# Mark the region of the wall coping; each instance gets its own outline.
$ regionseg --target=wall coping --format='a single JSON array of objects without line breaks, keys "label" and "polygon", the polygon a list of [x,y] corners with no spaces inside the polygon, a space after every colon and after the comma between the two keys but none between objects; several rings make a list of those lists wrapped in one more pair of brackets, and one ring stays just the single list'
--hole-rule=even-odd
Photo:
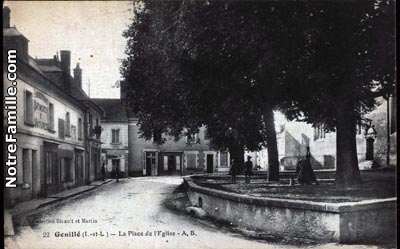
[{"label": "wall coping", "polygon": [[382,199],[378,199],[366,200],[355,202],[332,203],[322,202],[317,202],[300,200],[263,197],[248,196],[248,195],[233,193],[220,190],[212,189],[200,186],[193,182],[193,179],[189,176],[185,176],[184,181],[189,185],[189,191],[192,191],[209,195],[223,199],[229,200],[242,203],[257,205],[296,209],[305,210],[310,210],[335,213],[348,213],[374,209],[389,208],[396,208],[397,197]]}]

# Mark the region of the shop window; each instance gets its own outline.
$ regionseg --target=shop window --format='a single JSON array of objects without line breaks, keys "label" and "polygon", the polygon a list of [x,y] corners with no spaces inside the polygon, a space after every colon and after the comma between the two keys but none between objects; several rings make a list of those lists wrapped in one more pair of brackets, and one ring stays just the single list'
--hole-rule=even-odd
[{"label": "shop window", "polygon": [[228,153],[226,152],[220,152],[220,167],[226,167],[230,166],[228,164]]},{"label": "shop window", "polygon": [[180,170],[181,166],[181,163],[180,156],[176,156],[176,162],[175,160],[176,164],[176,170]]},{"label": "shop window", "polygon": [[25,123],[32,125],[34,125],[34,107],[33,96],[32,92],[26,90],[25,93]]},{"label": "shop window", "polygon": [[163,166],[164,171],[168,171],[168,156],[164,156],[163,164],[164,168]]},{"label": "shop window", "polygon": [[78,118],[78,139],[81,140],[82,140],[82,119],[80,118]]},{"label": "shop window", "polygon": [[67,137],[71,136],[71,129],[70,118],[70,114],[71,113],[67,112],[65,118],[65,136],[69,136]]},{"label": "shop window", "polygon": [[112,143],[115,144],[119,144],[120,142],[119,136],[120,130],[118,129],[112,129]]},{"label": "shop window", "polygon": [[49,125],[49,129],[50,131],[54,131],[54,105],[51,103],[49,103],[49,119],[48,117]]}]

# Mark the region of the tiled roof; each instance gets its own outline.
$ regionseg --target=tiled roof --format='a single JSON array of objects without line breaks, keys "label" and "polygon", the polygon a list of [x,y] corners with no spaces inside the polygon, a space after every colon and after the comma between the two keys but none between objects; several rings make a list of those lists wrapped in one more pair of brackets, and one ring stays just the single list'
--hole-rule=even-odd
[{"label": "tiled roof", "polygon": [[126,109],[121,103],[121,99],[109,99],[96,98],[92,99],[92,101],[97,104],[100,108],[104,110],[105,114],[104,122],[105,121],[124,121],[122,122],[128,121]]}]

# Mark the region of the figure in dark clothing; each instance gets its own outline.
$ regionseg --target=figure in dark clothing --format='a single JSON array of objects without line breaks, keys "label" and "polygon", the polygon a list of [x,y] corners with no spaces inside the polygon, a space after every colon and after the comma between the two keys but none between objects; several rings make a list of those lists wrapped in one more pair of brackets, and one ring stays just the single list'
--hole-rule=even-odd
[{"label": "figure in dark clothing", "polygon": [[120,172],[119,165],[117,165],[116,168],[116,182],[120,181],[119,180],[119,176]]},{"label": "figure in dark clothing", "polygon": [[247,156],[247,160],[245,164],[246,169],[245,174],[245,179],[246,183],[250,183],[252,172],[253,165],[250,159],[251,159],[251,156]]},{"label": "figure in dark clothing", "polygon": [[307,159],[299,161],[296,168],[296,172],[297,178],[300,184],[305,184],[309,185],[311,182],[315,182],[318,186],[319,184],[316,179],[315,175],[311,166],[311,158],[310,149],[307,145],[307,149],[306,158]]},{"label": "figure in dark clothing", "polygon": [[102,180],[105,181],[105,173],[106,175],[105,163],[103,163],[101,171],[102,176]]},{"label": "figure in dark clothing", "polygon": [[239,170],[239,168],[234,158],[233,160],[232,158],[231,162],[231,166],[230,171],[232,183],[235,184],[236,182],[236,176]]}]

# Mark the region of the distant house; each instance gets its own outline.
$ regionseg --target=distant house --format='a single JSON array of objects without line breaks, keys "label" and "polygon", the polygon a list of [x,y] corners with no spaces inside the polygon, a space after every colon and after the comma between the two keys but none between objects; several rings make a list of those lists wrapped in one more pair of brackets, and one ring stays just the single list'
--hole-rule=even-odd
[{"label": "distant house", "polygon": [[[288,121],[284,119],[283,115],[277,112],[274,116],[282,121],[276,123],[278,151],[281,169],[294,169],[297,161],[305,156],[307,146],[310,147],[312,157],[311,162],[314,169],[335,169],[337,160],[336,151],[336,132],[325,132],[323,125],[313,126],[304,122]],[[379,97],[377,100],[379,104],[375,110],[365,116],[370,122],[376,132],[376,138],[373,143],[367,146],[367,141],[365,135],[367,130],[366,123],[357,125],[356,129],[357,156],[360,163],[367,160],[367,147],[371,148],[372,158],[382,166],[387,166],[388,131],[389,131],[390,147],[390,165],[396,165],[397,161],[397,149],[396,108],[396,95],[389,98],[389,105],[385,99]],[[250,153],[254,158],[254,163],[261,166],[262,170],[266,170],[268,163],[268,153],[266,149],[261,150],[263,151]],[[389,117],[387,114],[389,107]]]},{"label": "distant house", "polygon": [[102,125],[102,130],[101,137],[103,162],[106,166],[107,177],[115,177],[115,173],[118,166],[121,177],[126,177],[128,173],[128,120],[124,106],[121,105],[120,99],[92,99],[97,105],[101,107],[104,112],[102,119],[101,117]]},{"label": "distant house", "polygon": [[185,137],[176,142],[171,137],[165,137],[167,140],[164,144],[160,145],[154,142],[153,139],[148,141],[140,137],[139,130],[138,119],[134,117],[128,117],[126,110],[120,99],[94,99],[95,103],[101,107],[104,111],[105,115],[102,120],[103,127],[102,136],[102,142],[103,154],[107,161],[107,171],[112,174],[116,165],[120,165],[121,173],[123,170],[124,175],[135,176],[181,175],[201,173],[229,172],[229,153],[222,151],[216,151],[209,148],[209,142],[205,137],[204,128],[200,129],[199,133],[194,135],[199,139],[200,143],[188,145]]}]

